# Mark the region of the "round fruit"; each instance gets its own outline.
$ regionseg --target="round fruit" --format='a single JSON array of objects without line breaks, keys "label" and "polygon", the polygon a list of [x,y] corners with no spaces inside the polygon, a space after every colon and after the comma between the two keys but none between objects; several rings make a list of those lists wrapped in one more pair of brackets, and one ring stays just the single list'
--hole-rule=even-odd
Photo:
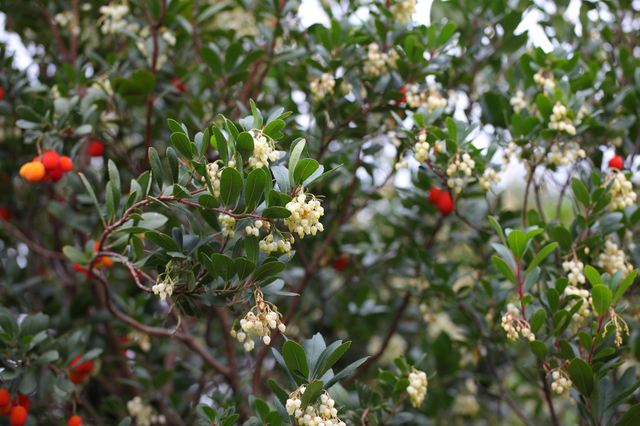
[{"label": "round fruit", "polygon": [[186,87],[186,83],[178,84],[180,80],[181,79],[177,77],[173,77],[172,80],[172,85],[174,85],[179,91],[184,92]]},{"label": "round fruit", "polygon": [[342,271],[347,267],[348,263],[348,258],[346,254],[342,254],[341,256],[332,263],[332,267],[336,270],[338,271]]},{"label": "round fruit", "polygon": [[4,95],[4,90],[1,86],[0,88],[0,102],[3,99]]},{"label": "round fruit", "polygon": [[615,155],[609,162],[609,167],[621,170],[624,168],[624,162],[621,156],[617,155]]},{"label": "round fruit", "polygon": [[396,101],[399,103],[405,103],[406,101],[406,88],[404,87],[399,90],[404,96]]},{"label": "round fruit", "polygon": [[62,156],[59,161],[59,165],[63,172],[66,173],[72,170],[73,168],[73,163],[71,159],[67,156]]},{"label": "round fruit", "polygon": [[23,178],[25,178],[26,174],[26,170],[29,168],[31,163],[26,163],[22,165],[19,171],[19,175]]},{"label": "round fruit", "polygon": [[53,151],[48,151],[43,154],[42,159],[42,163],[44,166],[46,170],[53,170],[57,168],[58,168],[60,158],[57,152]]},{"label": "round fruit", "polygon": [[447,192],[442,192],[438,200],[437,205],[439,211],[444,215],[448,215],[454,210],[453,205],[453,203],[450,194]]},{"label": "round fruit", "polygon": [[439,188],[433,187],[429,190],[429,201],[433,204],[437,204],[442,192]]},{"label": "round fruit", "polygon": [[[0,207],[0,216],[3,220],[7,221],[11,220],[12,216],[11,210],[5,207]],[[6,404],[2,404],[3,399],[2,398],[2,394],[1,394],[4,390],[6,393],[6,390],[2,389],[0,391],[0,406],[4,405]]]},{"label": "round fruit", "polygon": [[27,415],[27,411],[24,407],[20,406],[15,406],[17,407],[13,407],[10,413],[10,424],[13,426],[22,426],[26,423]]},{"label": "round fruit", "polygon": [[12,403],[10,402],[9,401],[6,405],[2,406],[0,406],[0,416],[8,416],[11,411],[13,407]]},{"label": "round fruit", "polygon": [[71,417],[68,422],[68,426],[79,426],[83,424],[83,422],[81,418],[79,416],[75,415]]},{"label": "round fruit", "polygon": [[45,168],[43,164],[39,162],[31,162],[29,167],[25,170],[25,179],[30,182],[33,183],[41,181],[45,176],[45,172],[46,172]]},{"label": "round fruit", "polygon": [[26,412],[30,411],[30,400],[27,396],[22,394],[18,394],[18,396],[13,398],[13,405],[16,406],[21,406],[23,407],[28,411]]},{"label": "round fruit", "polygon": [[91,373],[93,369],[93,361],[90,360],[78,365],[75,364],[82,358],[82,355],[78,355],[77,357],[73,359],[70,365],[72,368],[72,373],[76,373],[87,374]]},{"label": "round fruit", "polygon": [[5,389],[0,389],[0,406],[4,406],[8,404],[11,400],[10,393]]},{"label": "round fruit", "polygon": [[61,167],[58,166],[58,167],[50,171],[49,174],[50,178],[55,182],[59,181],[62,177],[63,176],[63,172],[61,168]]},{"label": "round fruit", "polygon": [[84,381],[85,375],[84,373],[71,372],[69,375],[69,378],[72,383],[77,384],[81,383]]},{"label": "round fruit", "polygon": [[90,156],[94,157],[98,157],[103,155],[105,148],[103,143],[98,141],[93,141],[89,146],[88,151]]}]

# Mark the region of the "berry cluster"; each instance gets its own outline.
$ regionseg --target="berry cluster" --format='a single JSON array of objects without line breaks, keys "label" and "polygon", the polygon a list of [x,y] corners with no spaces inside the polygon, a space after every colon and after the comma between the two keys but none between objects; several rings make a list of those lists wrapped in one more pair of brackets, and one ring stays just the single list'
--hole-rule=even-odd
[{"label": "berry cluster", "polygon": [[408,378],[410,383],[406,390],[410,397],[411,403],[415,408],[419,408],[422,403],[423,402],[427,392],[427,387],[428,385],[426,373],[422,371],[416,369],[412,366],[412,370],[409,374]]},{"label": "berry cluster", "polygon": [[11,401],[11,394],[5,389],[0,389],[0,416],[9,416],[9,423],[13,426],[23,426],[27,420],[27,416],[31,406],[29,398],[26,395],[20,394]]},{"label": "berry cluster", "polygon": [[324,215],[324,210],[319,200],[313,195],[311,195],[311,200],[307,202],[307,197],[302,187],[300,193],[289,202],[285,207],[291,212],[291,216],[284,219],[284,224],[289,227],[290,232],[297,232],[300,238],[310,234],[315,235],[318,231],[322,232],[324,229],[323,224],[319,222],[319,218]]},{"label": "berry cluster", "polygon": [[411,19],[412,15],[416,12],[416,0],[401,0],[396,2],[392,5],[390,10],[393,18],[402,24],[404,24]]},{"label": "berry cluster", "polygon": [[79,364],[78,363],[82,357],[82,355],[79,355],[71,361],[70,366],[69,378],[72,383],[77,384],[85,382],[86,378],[93,372],[94,366],[93,361],[89,360]]},{"label": "berry cluster", "polygon": [[519,337],[518,333],[522,333],[522,336],[530,341],[535,341],[535,334],[531,332],[528,322],[515,316],[511,312],[507,312],[502,318],[502,322],[501,325],[507,334],[507,337],[511,340],[516,341]]},{"label": "berry cluster", "polygon": [[637,196],[633,190],[633,186],[631,182],[627,180],[626,176],[623,173],[614,171],[614,172],[608,175],[606,181],[603,185],[606,187],[613,181],[611,188],[612,197],[608,207],[611,212],[619,209],[623,209],[627,206],[632,206],[636,200]]},{"label": "berry cluster", "polygon": [[584,268],[584,264],[576,259],[569,261],[562,262],[562,266],[565,272],[569,272],[568,279],[570,284],[576,286],[579,284],[585,284],[586,279],[583,273]]},{"label": "berry cluster", "polygon": [[[211,184],[213,191],[212,195],[217,198],[220,196],[220,175],[222,170],[219,166],[217,162],[207,164],[206,168],[210,178]],[[206,182],[206,178],[204,176],[200,179],[203,183]]]},{"label": "berry cluster", "polygon": [[51,150],[46,152],[40,157],[35,157],[32,162],[27,163],[22,166],[19,171],[20,176],[24,178],[31,183],[48,181],[46,180],[50,179],[54,182],[59,181],[63,175],[73,169],[73,164],[70,158],[66,156],[61,156],[56,152]]},{"label": "berry cluster", "polygon": [[632,265],[628,262],[624,251],[619,248],[612,239],[606,239],[604,252],[599,254],[597,266],[604,269],[611,275],[612,275],[621,270],[624,278],[633,270]]},{"label": "berry cluster", "polygon": [[248,132],[252,135],[254,143],[254,149],[253,154],[249,159],[249,165],[254,168],[261,168],[269,162],[274,162],[281,157],[275,146],[273,140],[260,132],[260,131],[255,130]]},{"label": "berry cluster", "polygon": [[226,214],[222,213],[217,217],[222,226],[222,233],[223,237],[228,238],[234,238],[235,234],[236,219]]},{"label": "berry cluster", "polygon": [[166,424],[166,419],[164,415],[156,413],[154,408],[150,405],[143,402],[139,396],[137,396],[127,402],[127,408],[132,417],[134,417],[137,425],[142,426],[150,426],[154,424],[159,424],[161,425]]},{"label": "berry cluster", "polygon": [[335,80],[331,74],[327,73],[323,73],[322,76],[312,81],[310,87],[312,92],[316,97],[318,101],[322,99],[328,94],[333,94],[335,86]]},{"label": "berry cluster", "polygon": [[568,111],[566,107],[562,103],[558,101],[554,106],[550,118],[550,122],[548,126],[550,130],[564,131],[570,135],[576,135],[576,130],[571,119],[567,115]]},{"label": "berry cluster", "polygon": [[570,395],[570,390],[572,386],[572,382],[563,370],[559,369],[552,372],[553,381],[551,387],[552,391],[557,393],[558,395],[562,395],[562,399],[568,398]]},{"label": "berry cluster", "polygon": [[429,192],[429,201],[437,206],[438,210],[445,216],[450,214],[454,209],[454,205],[450,193],[447,191],[442,191],[440,188],[432,187]]},{"label": "berry cluster", "polygon": [[258,288],[254,294],[256,304],[239,323],[242,331],[238,332],[232,328],[230,333],[233,338],[237,338],[240,343],[244,342],[244,349],[248,352],[255,348],[254,335],[262,339],[265,345],[269,345],[271,341],[271,329],[278,329],[281,333],[285,333],[287,327],[281,322],[282,315],[278,311],[276,305],[264,300],[261,290]]},{"label": "berry cluster", "polygon": [[301,396],[306,390],[306,386],[302,386],[292,393],[286,403],[286,408],[288,415],[296,417],[298,425],[315,426],[346,426],[346,424],[339,419],[337,415],[338,411],[335,407],[335,402],[326,391],[320,396],[320,403],[315,402],[306,407],[304,413],[301,408],[302,405]]}]

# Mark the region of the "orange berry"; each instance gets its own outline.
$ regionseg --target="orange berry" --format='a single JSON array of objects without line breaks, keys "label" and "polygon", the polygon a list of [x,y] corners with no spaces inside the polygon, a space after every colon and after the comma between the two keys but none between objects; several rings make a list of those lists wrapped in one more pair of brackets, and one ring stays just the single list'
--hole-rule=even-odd
[{"label": "orange berry", "polygon": [[12,403],[10,401],[5,405],[0,407],[0,416],[8,416],[11,411],[13,407]]},{"label": "orange berry", "polygon": [[46,170],[53,170],[59,167],[59,160],[60,158],[57,152],[53,151],[48,151],[43,154],[42,159],[42,163],[44,166]]},{"label": "orange berry", "polygon": [[10,413],[10,424],[13,426],[22,426],[26,423],[27,415],[27,411],[24,407],[20,406],[15,406],[17,407],[13,407]]},{"label": "orange berry", "polygon": [[0,406],[4,406],[8,404],[11,400],[10,393],[5,389],[0,389]]},{"label": "orange berry", "polygon": [[79,416],[75,415],[71,417],[68,422],[68,426],[78,426],[83,425],[83,421],[82,420]]},{"label": "orange berry", "polygon": [[30,182],[33,183],[41,181],[45,176],[45,172],[46,172],[45,168],[43,164],[38,162],[32,162],[30,166],[26,169],[25,174],[25,179]]},{"label": "orange berry", "polygon": [[26,174],[26,170],[30,167],[31,163],[29,162],[22,165],[19,171],[20,176],[23,178],[25,178]]},{"label": "orange berry", "polygon": [[100,263],[102,267],[109,268],[113,267],[114,263],[109,257],[105,256],[104,256],[99,259],[99,263]]},{"label": "orange berry", "polygon": [[21,406],[23,407],[28,411],[26,412],[30,411],[30,400],[27,396],[22,394],[18,394],[18,396],[14,397],[13,404],[15,406]]},{"label": "orange berry", "polygon": [[73,163],[71,159],[67,156],[62,156],[59,161],[59,165],[63,172],[66,173],[72,170],[73,168]]},{"label": "orange berry", "polygon": [[103,143],[98,141],[94,141],[90,143],[88,150],[90,156],[94,157],[98,157],[103,155],[105,148]]},{"label": "orange berry", "polygon": [[[7,221],[11,220],[12,216],[12,212],[6,207],[0,207],[0,216],[3,220]],[[6,405],[1,403],[2,399],[0,395],[0,405]],[[0,392],[0,393],[5,390],[3,388]]]}]

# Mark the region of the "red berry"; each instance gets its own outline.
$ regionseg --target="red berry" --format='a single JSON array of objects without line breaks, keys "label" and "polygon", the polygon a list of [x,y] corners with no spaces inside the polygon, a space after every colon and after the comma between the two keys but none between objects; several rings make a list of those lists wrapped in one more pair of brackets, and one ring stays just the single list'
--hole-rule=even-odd
[{"label": "red berry", "polygon": [[93,361],[90,360],[78,365],[76,365],[78,361],[82,358],[82,355],[78,355],[77,357],[73,359],[70,365],[72,368],[72,372],[77,373],[87,374],[92,372],[93,368]]},{"label": "red berry", "polygon": [[103,143],[98,141],[94,141],[90,143],[88,150],[90,156],[94,157],[98,157],[103,155],[105,148]]},{"label": "red berry", "polygon": [[444,215],[448,215],[452,212],[454,208],[452,200],[450,194],[447,192],[442,192],[438,200],[437,205],[439,211]]},{"label": "red berry", "polygon": [[68,426],[78,426],[83,425],[83,421],[82,420],[79,416],[75,415],[71,417],[68,422]]},{"label": "red berry", "polygon": [[27,410],[22,406],[13,407],[10,413],[10,424],[13,426],[22,426],[26,423],[27,415]]},{"label": "red berry", "polygon": [[86,374],[80,373],[75,373],[73,372],[69,374],[69,378],[72,383],[77,384],[78,384],[84,381],[85,375]]},{"label": "red berry", "polygon": [[63,174],[63,171],[61,167],[57,167],[49,172],[49,175],[53,182],[57,182],[58,181],[62,178]]},{"label": "red berry", "polygon": [[[403,96],[403,97],[397,100],[396,102],[398,103],[402,103],[406,102],[406,96]],[[406,94],[406,88],[404,87],[399,90],[399,91],[404,94]]]},{"label": "red berry", "polygon": [[2,406],[0,406],[0,416],[8,416],[11,411],[13,407],[13,404],[9,401],[6,405]]},{"label": "red berry", "polygon": [[609,167],[621,170],[624,168],[624,162],[621,156],[617,155],[615,155],[609,162]]},{"label": "red berry", "polygon": [[62,172],[66,173],[72,170],[73,168],[73,164],[72,160],[68,157],[67,156],[64,156],[60,157],[59,165],[62,170]]},{"label": "red berry", "polygon": [[433,187],[429,190],[429,201],[433,204],[437,204],[442,192],[439,188]]},{"label": "red berry", "polygon": [[23,407],[28,411],[26,412],[30,411],[30,400],[27,396],[22,394],[18,394],[18,396],[14,397],[13,404],[15,406],[21,406]]},{"label": "red berry", "polygon": [[186,89],[186,83],[178,84],[180,80],[180,78],[178,77],[173,77],[172,80],[172,85],[174,85],[179,91],[184,92]]},{"label": "red berry", "polygon": [[52,170],[58,168],[59,164],[59,158],[60,158],[57,152],[53,151],[48,151],[43,154],[42,159],[42,163],[45,167],[46,170]]},{"label": "red berry", "polygon": [[0,89],[0,100],[1,102],[4,96],[4,90],[1,86]]},{"label": "red berry", "polygon": [[343,254],[335,260],[332,264],[333,268],[338,271],[342,271],[347,267],[348,263],[348,258],[346,254]]},{"label": "red berry", "polygon": [[11,400],[10,393],[5,389],[0,389],[0,406],[4,406],[8,404]]},{"label": "red berry", "polygon": [[[11,220],[12,216],[12,212],[6,207],[0,207],[0,216],[3,220],[7,221]],[[1,403],[2,399],[0,395],[0,406],[4,405],[6,405]],[[1,389],[0,392],[1,392],[5,389]]]}]

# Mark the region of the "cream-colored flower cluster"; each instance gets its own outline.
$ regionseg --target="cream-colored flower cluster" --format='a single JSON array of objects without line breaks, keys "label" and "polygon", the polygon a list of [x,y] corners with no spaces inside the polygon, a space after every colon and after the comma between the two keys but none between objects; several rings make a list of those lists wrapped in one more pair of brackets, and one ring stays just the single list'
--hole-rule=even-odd
[{"label": "cream-colored flower cluster", "polygon": [[127,337],[138,344],[139,347],[145,352],[149,352],[151,349],[151,343],[149,335],[145,333],[141,332],[137,330],[133,330],[127,334]]},{"label": "cream-colored flower cluster", "polygon": [[428,89],[428,93],[421,93],[421,98],[426,106],[428,113],[431,114],[435,109],[440,107],[445,108],[448,103],[446,99],[439,93],[435,85],[430,85]]},{"label": "cream-colored flower cluster", "polygon": [[253,235],[254,236],[259,236],[260,229],[264,227],[268,228],[269,230],[270,226],[268,222],[266,223],[260,220],[256,220],[253,224],[249,223],[245,228],[245,233],[249,236]]},{"label": "cream-colored flower cluster", "polygon": [[[220,196],[220,177],[222,170],[219,166],[217,162],[207,164],[206,168],[210,178],[211,184],[213,191],[212,195],[217,198]],[[203,176],[201,179],[201,182],[205,183],[207,179]]]},{"label": "cream-colored flower cluster", "polygon": [[235,231],[236,219],[231,216],[227,215],[228,214],[220,213],[218,220],[222,226],[222,230],[221,230],[223,237],[228,238],[235,238]]},{"label": "cream-colored flower cluster", "polygon": [[605,248],[598,258],[598,267],[605,269],[611,276],[619,271],[622,271],[623,278],[633,271],[633,266],[629,263],[625,254],[610,237],[605,241]]},{"label": "cream-colored flower cluster", "polygon": [[134,22],[130,23],[124,18],[130,10],[125,0],[121,5],[114,2],[107,5],[101,6],[99,10],[102,15],[102,21],[101,32],[104,34],[113,33],[120,29],[126,30],[133,33],[137,33],[140,29],[140,25]]},{"label": "cream-colored flower cluster", "polygon": [[325,390],[320,397],[320,403],[315,402],[310,404],[303,412],[301,397],[306,390],[306,386],[302,386],[292,393],[287,400],[285,408],[290,416],[294,416],[298,425],[313,426],[346,426],[346,423],[340,420],[337,415],[338,411],[335,407],[335,402]]},{"label": "cream-colored flower cluster", "polygon": [[[388,344],[384,348],[382,354],[379,358],[379,362],[384,365],[388,365],[392,364],[394,359],[399,357],[405,354],[407,349],[407,342],[401,335],[394,333],[389,340]],[[384,343],[384,339],[379,336],[374,336],[369,339],[367,346],[367,352],[371,355],[377,354],[383,347]]]},{"label": "cream-colored flower cluster", "polygon": [[[504,149],[504,151],[503,156],[504,160],[500,169],[504,172],[507,168],[511,160],[511,158],[516,151],[518,147],[514,142],[509,142],[509,144]],[[520,153],[518,153],[516,158],[520,159]]]},{"label": "cream-colored flower cluster", "polygon": [[414,408],[419,408],[426,396],[428,383],[426,373],[422,371],[416,369],[413,366],[408,378],[410,383],[406,390],[410,397],[411,403]]},{"label": "cream-colored flower cluster", "polygon": [[570,395],[570,390],[572,386],[572,382],[563,370],[558,369],[552,372],[553,381],[551,387],[552,391],[557,393],[558,395],[562,395],[562,399],[568,398]]},{"label": "cream-colored flower cluster", "polygon": [[335,79],[331,74],[327,73],[323,73],[321,77],[314,79],[311,83],[310,87],[312,92],[316,96],[317,100],[321,100],[328,94],[333,94],[335,86]]},{"label": "cream-colored flower cluster", "polygon": [[418,137],[418,141],[415,146],[415,154],[414,156],[417,161],[421,163],[427,160],[429,154],[430,144],[426,140],[426,133],[421,133]]},{"label": "cream-colored flower cluster", "polygon": [[533,77],[534,82],[550,89],[554,90],[556,86],[553,73],[549,72],[546,77],[543,69],[540,69]]},{"label": "cream-colored flower cluster", "polygon": [[486,168],[484,173],[479,179],[480,186],[486,193],[491,189],[491,185],[498,183],[502,180],[494,169],[490,167]]},{"label": "cream-colored flower cluster", "polygon": [[[582,299],[582,303],[577,312],[573,314],[569,328],[574,334],[576,334],[586,318],[588,318],[591,314],[590,305],[591,307],[592,301],[591,296],[589,291],[585,289],[580,289],[572,285],[568,285],[565,289],[564,294],[567,296],[577,296]],[[572,299],[568,303],[565,309],[570,312],[580,300],[576,299]]]},{"label": "cream-colored flower cluster", "polygon": [[467,416],[472,416],[476,414],[480,411],[480,406],[475,395],[477,394],[477,386],[471,378],[468,378],[456,396],[453,403],[452,413],[456,415]]},{"label": "cream-colored flower cluster", "polygon": [[267,256],[268,256],[273,252],[280,250],[284,253],[287,253],[289,258],[291,255],[292,245],[295,241],[293,236],[291,235],[286,239],[280,234],[280,239],[276,242],[274,238],[273,234],[268,234],[264,239],[259,242],[259,248],[264,251]]},{"label": "cream-colored flower cluster", "polygon": [[562,103],[558,101],[554,106],[550,118],[550,122],[548,126],[550,130],[564,131],[571,136],[576,135],[576,129],[572,121],[567,114],[568,110]]},{"label": "cream-colored flower cluster", "polygon": [[252,13],[249,13],[241,7],[237,7],[229,11],[222,11],[215,14],[212,27],[219,29],[230,30],[235,31],[237,37],[240,38],[247,36],[259,36],[260,32],[259,28]]},{"label": "cream-colored flower cluster", "polygon": [[584,284],[586,281],[586,279],[583,272],[584,268],[584,264],[576,259],[572,260],[563,262],[562,266],[565,272],[569,272],[568,279],[570,284],[576,286],[579,284]]},{"label": "cream-colored flower cluster", "polygon": [[256,304],[240,322],[241,329],[240,333],[232,329],[230,333],[233,338],[237,338],[240,343],[244,342],[244,349],[248,352],[255,348],[254,336],[262,339],[265,345],[269,345],[271,341],[271,330],[277,328],[281,333],[285,333],[286,327],[282,322],[282,315],[278,312],[277,307],[273,304],[264,300],[261,290],[258,288],[254,293]]},{"label": "cream-colored flower cluster", "polygon": [[400,171],[402,169],[408,169],[408,162],[405,158],[404,160],[404,154],[401,154],[401,155],[398,162],[394,166],[396,171]]},{"label": "cream-colored flower cluster", "polygon": [[407,105],[411,108],[418,108],[422,103],[422,101],[418,84],[410,84],[405,89],[405,96]]},{"label": "cream-colored flower cluster", "polygon": [[380,76],[384,71],[386,65],[393,69],[396,69],[396,61],[399,57],[398,53],[392,49],[388,53],[380,51],[380,46],[375,42],[368,45],[367,57],[367,61],[364,66],[363,69],[366,75],[373,76]]},{"label": "cream-colored flower cluster", "polygon": [[156,413],[154,408],[150,405],[143,402],[140,396],[137,396],[127,402],[127,408],[130,414],[135,420],[136,424],[139,426],[150,426],[156,424],[162,425],[167,423],[164,415]]},{"label": "cream-colored flower cluster", "polygon": [[586,153],[583,149],[579,148],[572,148],[565,144],[562,151],[558,145],[553,145],[548,155],[548,161],[552,164],[558,166],[560,165],[565,166],[575,161],[579,158],[586,159]]},{"label": "cream-colored flower cluster", "polygon": [[[470,177],[475,166],[475,162],[467,152],[464,152],[461,157],[460,154],[456,154],[446,168],[446,173],[449,178],[447,182],[448,186],[453,189],[459,194],[462,190],[464,183],[463,176]],[[458,176],[454,176],[455,173]]]},{"label": "cream-colored flower cluster", "polygon": [[253,136],[254,148],[253,154],[249,159],[249,165],[254,168],[261,168],[270,162],[274,162],[280,158],[279,152],[275,149],[275,145],[272,139],[263,134],[261,131],[253,130],[249,132]]},{"label": "cream-colored flower cluster", "polygon": [[162,301],[166,301],[167,297],[172,295],[174,288],[174,284],[171,278],[167,276],[167,280],[159,282],[152,286],[152,290],[155,295],[159,295]]},{"label": "cream-colored flower cluster", "polygon": [[323,224],[319,222],[319,218],[324,215],[324,210],[319,200],[312,194],[310,199],[307,203],[307,196],[304,191],[304,188],[300,188],[300,193],[291,200],[285,207],[292,215],[284,219],[284,224],[288,227],[291,232],[297,232],[301,239],[310,234],[315,235],[318,231],[322,232],[324,229]]},{"label": "cream-colored flower cluster", "polygon": [[392,15],[394,19],[403,24],[410,20],[412,16],[416,11],[416,0],[400,0],[393,3],[390,10]]},{"label": "cream-colored flower cluster", "polygon": [[635,203],[637,196],[633,190],[633,186],[631,182],[627,180],[626,176],[620,172],[615,171],[608,175],[604,186],[607,187],[612,180],[613,184],[611,188],[612,197],[608,207],[611,212],[619,209],[623,209],[627,206],[631,206]]},{"label": "cream-colored flower cluster", "polygon": [[519,337],[518,333],[522,333],[522,336],[530,341],[535,341],[535,334],[531,332],[529,324],[525,320],[521,319],[509,312],[502,316],[502,321],[501,325],[507,334],[507,337],[511,340],[516,341]]},{"label": "cream-colored flower cluster", "polygon": [[522,110],[523,109],[527,109],[528,107],[528,102],[526,101],[524,92],[522,90],[518,90],[517,89],[515,97],[514,95],[510,100],[510,104],[513,106],[515,114],[519,114]]}]

